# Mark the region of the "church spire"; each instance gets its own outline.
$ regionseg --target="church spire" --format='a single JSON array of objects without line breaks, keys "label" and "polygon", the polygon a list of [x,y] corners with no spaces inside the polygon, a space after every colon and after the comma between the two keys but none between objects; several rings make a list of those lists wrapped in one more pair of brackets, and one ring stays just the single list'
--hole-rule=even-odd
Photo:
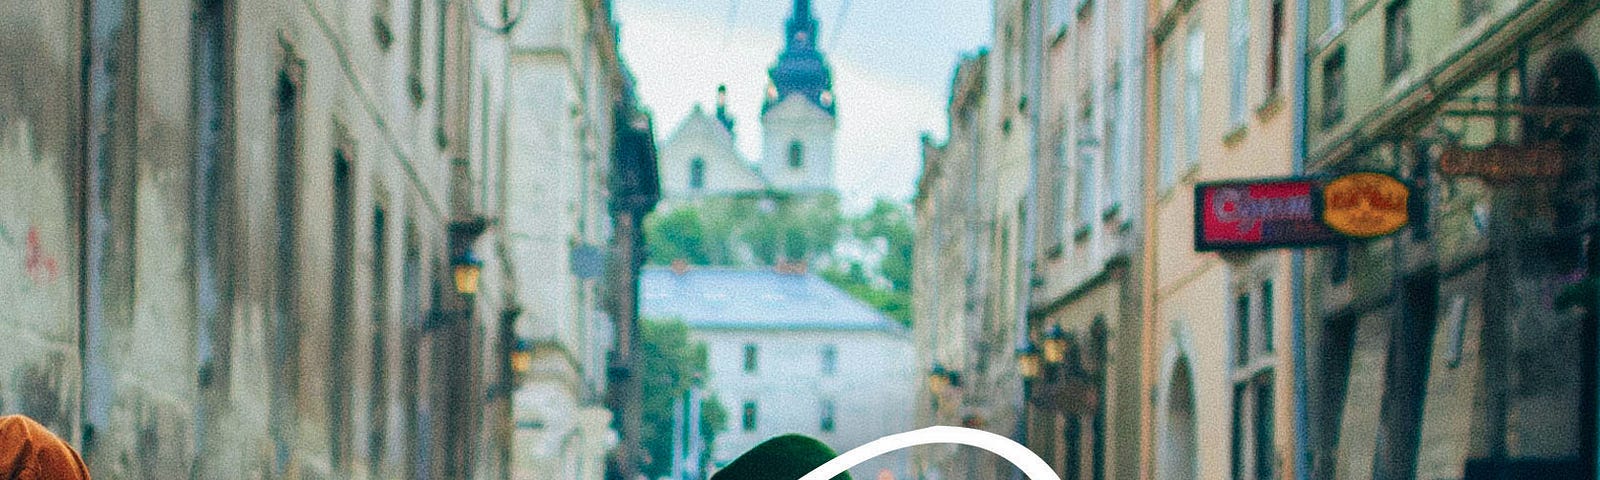
[{"label": "church spire", "polygon": [[771,83],[763,107],[763,112],[793,94],[798,94],[809,100],[831,115],[835,110],[833,94],[831,90],[831,71],[817,45],[818,21],[813,14],[811,0],[794,0],[792,12],[785,25],[786,29],[785,47],[769,72]]},{"label": "church spire", "polygon": [[812,14],[811,4],[810,0],[795,0],[791,15],[786,24],[786,42],[788,49],[805,48],[815,48],[816,40],[817,21]]}]

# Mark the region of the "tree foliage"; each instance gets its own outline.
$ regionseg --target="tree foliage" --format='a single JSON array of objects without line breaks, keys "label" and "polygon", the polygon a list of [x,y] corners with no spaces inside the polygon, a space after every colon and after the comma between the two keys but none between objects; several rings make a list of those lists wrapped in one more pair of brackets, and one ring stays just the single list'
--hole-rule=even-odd
[{"label": "tree foliage", "polygon": [[898,292],[909,292],[911,287],[914,233],[911,223],[911,215],[905,206],[883,199],[878,199],[869,211],[851,221],[853,232],[857,239],[870,239],[883,238],[886,246],[885,255],[880,265],[880,273],[891,285],[891,290]]},{"label": "tree foliage", "polygon": [[[910,325],[910,292],[913,239],[910,214],[906,205],[880,198],[864,213],[848,217],[841,213],[837,197],[830,195],[799,195],[767,192],[749,195],[706,198],[663,208],[646,221],[646,237],[649,250],[648,263],[663,266],[680,259],[692,265],[751,267],[776,265],[779,261],[802,261],[816,268],[827,281],[905,325]],[[857,245],[882,248],[882,259],[869,265],[860,259],[838,258],[834,251],[846,235]]]},{"label": "tree foliage", "polygon": [[816,261],[831,252],[840,235],[843,223],[836,198],[830,195],[793,195],[771,192],[762,194],[707,198],[666,208],[647,219],[646,234],[649,250],[648,263],[664,266],[680,258],[692,265],[741,266],[773,265],[779,261]]},{"label": "tree foliage", "polygon": [[[683,322],[675,320],[645,319],[640,323],[640,342],[638,351],[641,361],[640,370],[643,391],[641,440],[647,456],[643,470],[649,478],[659,478],[670,474],[674,424],[674,406],[676,401],[707,372],[707,353],[705,345],[691,342],[688,328]],[[703,402],[700,428],[707,455],[717,433],[725,429],[727,416],[714,396]]]}]

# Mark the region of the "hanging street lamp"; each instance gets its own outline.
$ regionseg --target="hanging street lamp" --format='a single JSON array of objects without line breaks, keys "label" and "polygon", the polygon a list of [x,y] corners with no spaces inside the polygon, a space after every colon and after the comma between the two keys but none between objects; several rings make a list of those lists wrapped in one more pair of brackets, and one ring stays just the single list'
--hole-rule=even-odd
[{"label": "hanging street lamp", "polygon": [[483,264],[472,249],[468,248],[463,250],[462,254],[451,260],[457,292],[464,295],[475,295],[478,291],[478,282]]}]

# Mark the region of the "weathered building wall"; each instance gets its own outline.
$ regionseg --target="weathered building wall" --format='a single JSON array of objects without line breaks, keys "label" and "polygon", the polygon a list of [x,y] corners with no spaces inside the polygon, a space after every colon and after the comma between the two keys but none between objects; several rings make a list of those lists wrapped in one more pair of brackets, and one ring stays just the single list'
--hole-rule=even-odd
[{"label": "weathered building wall", "polygon": [[512,477],[597,479],[606,472],[603,455],[617,439],[603,404],[609,347],[613,344],[612,324],[601,297],[606,246],[614,241],[608,205],[613,149],[614,107],[618,104],[623,66],[614,49],[605,46],[614,27],[608,4],[573,0],[530,1],[527,7],[540,14],[515,27],[510,41],[507,126],[513,133],[506,148],[504,242],[511,261],[506,270],[517,281],[509,293],[524,310],[515,334],[535,346],[535,373],[513,393],[514,440],[511,450],[516,458]]},{"label": "weathered building wall", "polygon": [[[438,441],[455,398],[434,395],[461,353],[439,351],[435,299],[454,291],[445,269],[452,157],[487,156],[490,149],[466,148],[459,114],[467,107],[464,76],[437,77],[444,66],[463,62],[465,13],[456,2],[274,2],[93,0],[80,7],[28,3],[4,5],[8,51],[0,59],[0,120],[6,131],[0,152],[0,197],[9,207],[0,216],[0,259],[18,270],[0,281],[0,336],[18,340],[0,355],[0,411],[28,413],[80,447],[97,478],[336,478],[415,477],[423,467],[440,476],[457,445]],[[498,297],[486,296],[484,310],[495,310]]]},{"label": "weathered building wall", "polygon": [[[1102,2],[1044,1],[1036,9],[1036,41],[1044,46],[1038,54],[1042,71],[1028,81],[1039,82],[1039,125],[1033,160],[1037,171],[1035,221],[1037,247],[1028,258],[1034,266],[1029,297],[1029,336],[1037,348],[1054,328],[1063,333],[1073,353],[1059,365],[1044,365],[1040,378],[1032,380],[1027,439],[1064,477],[1133,478],[1138,474],[1140,409],[1146,398],[1140,393],[1144,317],[1139,306],[1143,278],[1137,273],[1143,257],[1142,200],[1142,97],[1138,94],[1144,86],[1145,36],[1139,22],[1147,6],[1143,2],[1111,1]],[[1052,404],[1053,397],[1082,396],[1096,400],[1092,405]],[[1061,395],[1063,385],[1084,385]]]},{"label": "weathered building wall", "polygon": [[80,306],[77,288],[82,272],[78,258],[80,221],[76,215],[81,149],[81,5],[39,1],[8,3],[0,7],[0,18],[5,18],[0,40],[9,47],[0,51],[0,81],[7,87],[0,91],[0,202],[0,273],[0,329],[9,340],[0,352],[0,411],[29,414],[62,437],[79,441],[79,396],[82,374],[78,343]]},{"label": "weathered building wall", "polygon": [[[1313,380],[1335,386],[1312,393],[1311,415],[1334,422],[1314,423],[1312,434],[1320,440],[1315,473],[1345,478],[1543,476],[1593,476],[1595,439],[1594,348],[1592,339],[1595,319],[1591,300],[1562,300],[1575,290],[1589,290],[1595,275],[1594,250],[1584,247],[1594,220],[1595,137],[1592,122],[1539,110],[1551,106],[1589,110],[1600,96],[1595,80],[1596,20],[1593,2],[1417,2],[1409,5],[1342,12],[1313,8],[1311,30],[1323,39],[1310,45],[1308,162],[1313,171],[1331,172],[1360,167],[1393,171],[1417,188],[1410,227],[1388,239],[1318,253],[1308,276],[1311,298],[1308,325]],[[1568,160],[1561,176],[1500,181],[1478,175],[1449,175],[1442,164],[1444,151],[1501,144],[1517,150],[1548,141],[1558,143]],[[1397,17],[1409,22],[1403,37],[1388,27]],[[1520,113],[1496,116],[1496,108]]]}]

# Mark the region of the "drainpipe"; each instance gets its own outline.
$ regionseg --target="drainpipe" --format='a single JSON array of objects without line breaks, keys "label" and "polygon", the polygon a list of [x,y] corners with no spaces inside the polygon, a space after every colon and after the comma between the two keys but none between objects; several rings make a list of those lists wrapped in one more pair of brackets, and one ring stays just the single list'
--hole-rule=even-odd
[{"label": "drainpipe", "polygon": [[[1308,409],[1308,374],[1305,331],[1306,316],[1306,258],[1304,249],[1294,249],[1291,255],[1291,312],[1293,400],[1293,451],[1294,479],[1309,480],[1311,476],[1311,460]],[[1296,7],[1294,23],[1297,32],[1294,36],[1293,88],[1290,116],[1293,120],[1292,137],[1292,166],[1294,176],[1304,175],[1306,168],[1306,134],[1308,51],[1308,0],[1295,0]]]},{"label": "drainpipe", "polygon": [[[1029,132],[1028,137],[1028,158],[1027,181],[1025,185],[1021,245],[1017,252],[1020,263],[1021,284],[1018,293],[1016,319],[1016,341],[1015,350],[1019,351],[1028,344],[1028,312],[1030,307],[1034,270],[1035,250],[1039,146],[1040,108],[1042,101],[1043,66],[1042,47],[1046,19],[1042,12],[1043,0],[1031,0],[1026,5],[1030,8],[1020,13],[1031,27],[1025,29],[1024,52],[1027,56],[1029,69],[1027,79]],[[1015,402],[1017,425],[1017,442],[1026,444],[1028,436],[1027,400],[1020,390]],[[1023,473],[1019,470],[1014,470],[1014,477],[1020,478]]]}]

